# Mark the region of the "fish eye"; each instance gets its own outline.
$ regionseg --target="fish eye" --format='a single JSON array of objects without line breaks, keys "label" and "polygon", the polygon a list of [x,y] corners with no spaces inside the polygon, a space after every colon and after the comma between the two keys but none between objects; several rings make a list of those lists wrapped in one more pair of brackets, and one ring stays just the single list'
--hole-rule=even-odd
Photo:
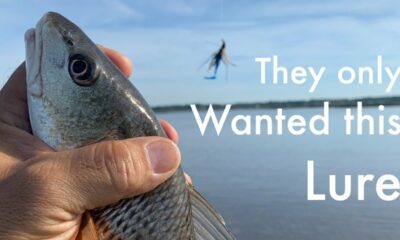
[{"label": "fish eye", "polygon": [[68,67],[69,73],[73,81],[77,84],[81,86],[89,86],[95,83],[97,78],[96,73],[96,67],[91,59],[83,55],[79,54],[75,54],[70,57],[69,61],[69,65]]}]

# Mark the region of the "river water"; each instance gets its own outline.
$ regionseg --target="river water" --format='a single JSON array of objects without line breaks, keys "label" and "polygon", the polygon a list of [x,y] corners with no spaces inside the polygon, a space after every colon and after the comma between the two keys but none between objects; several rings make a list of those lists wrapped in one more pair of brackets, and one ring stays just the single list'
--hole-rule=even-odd
[{"label": "river water", "polygon": [[[384,174],[392,174],[400,178],[399,137],[391,136],[346,136],[344,129],[344,108],[330,109],[330,136],[315,136],[309,133],[297,137],[286,133],[281,136],[256,135],[246,136],[238,136],[233,133],[229,121],[235,114],[248,114],[253,116],[259,114],[275,115],[276,110],[261,109],[253,110],[232,110],[220,135],[216,134],[213,128],[209,127],[205,135],[201,135],[192,112],[175,112],[158,114],[159,117],[169,121],[178,129],[180,136],[180,146],[183,158],[183,167],[192,177],[196,188],[208,199],[223,216],[231,229],[239,239],[291,239],[295,240],[332,239],[400,239],[400,199],[390,202],[382,201],[376,194],[374,182],[366,185],[366,200],[357,201],[357,174],[374,174],[376,178]],[[349,200],[341,202],[334,201],[328,196],[326,201],[307,201],[307,160],[315,160],[315,190],[320,193],[329,193],[328,176],[333,173],[337,176],[338,193],[342,193],[344,188],[344,174],[351,174],[354,181],[352,185],[352,194]],[[284,109],[287,115],[300,114],[307,119],[314,115],[322,113],[322,108]],[[393,114],[400,114],[400,107],[387,107],[383,112],[385,118]],[[377,107],[363,109],[366,114],[378,115]]]}]

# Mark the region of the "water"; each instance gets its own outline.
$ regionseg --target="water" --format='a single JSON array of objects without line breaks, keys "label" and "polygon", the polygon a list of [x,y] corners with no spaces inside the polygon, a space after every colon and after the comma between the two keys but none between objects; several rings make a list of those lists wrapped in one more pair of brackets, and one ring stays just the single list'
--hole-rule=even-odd
[{"label": "water", "polygon": [[[343,193],[344,174],[352,174],[355,181],[358,174],[374,174],[376,178],[384,174],[393,174],[400,177],[398,137],[390,136],[345,136],[344,131],[344,109],[330,109],[330,135],[318,137],[310,134],[299,136],[292,136],[286,133],[282,136],[253,135],[249,136],[238,136],[233,134],[229,123],[218,137],[212,128],[208,129],[205,136],[201,136],[192,112],[182,112],[161,114],[157,115],[169,121],[178,129],[180,136],[180,147],[182,152],[184,169],[192,176],[195,186],[215,207],[224,217],[228,225],[239,239],[296,239],[319,239],[398,239],[400,235],[400,213],[400,199],[392,202],[385,202],[377,197],[374,184],[366,184],[366,201],[357,201],[356,191],[354,182],[351,199],[343,202],[330,200],[319,202],[307,201],[307,160],[315,160],[316,182],[316,191],[328,193],[328,174],[336,174],[338,178],[338,193]],[[322,113],[322,109],[290,109],[284,110],[288,115],[301,114],[307,118]],[[275,110],[235,110],[229,115],[240,114],[275,114]],[[387,107],[384,112],[386,117],[391,114],[400,114],[400,107]],[[375,108],[369,108],[364,111],[376,115],[379,111]]]}]

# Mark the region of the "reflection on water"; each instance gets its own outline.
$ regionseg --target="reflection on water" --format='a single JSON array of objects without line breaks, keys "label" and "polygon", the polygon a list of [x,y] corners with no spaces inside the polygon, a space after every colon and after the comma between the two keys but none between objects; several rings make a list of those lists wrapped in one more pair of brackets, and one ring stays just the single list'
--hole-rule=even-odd
[{"label": "reflection on water", "polygon": [[[291,136],[286,134],[282,136],[237,136],[233,134],[230,125],[226,125],[219,138],[210,127],[204,136],[201,135],[191,112],[159,114],[159,117],[169,120],[179,131],[181,140],[180,145],[183,157],[183,166],[193,179],[195,186],[220,212],[238,239],[317,239],[398,239],[400,235],[400,199],[392,202],[384,202],[376,197],[374,184],[366,184],[366,200],[361,202],[356,200],[357,195],[352,195],[351,199],[344,202],[329,200],[321,202],[311,202],[306,200],[306,162],[311,159],[315,161],[316,181],[316,191],[328,191],[328,174],[336,174],[338,179],[338,193],[343,191],[343,175],[373,174],[377,177],[383,174],[393,174],[400,177],[399,138],[391,136],[345,136],[343,116],[346,109],[330,109],[330,128],[331,132],[329,136],[315,136],[308,134],[301,136]],[[289,115],[300,114],[308,118],[315,114],[321,113],[322,109],[289,109],[284,111]],[[235,110],[230,114],[275,114],[276,110]],[[400,114],[400,107],[386,107],[385,114]],[[365,113],[377,114],[376,108],[366,108]],[[354,183],[352,192],[357,193]]]}]

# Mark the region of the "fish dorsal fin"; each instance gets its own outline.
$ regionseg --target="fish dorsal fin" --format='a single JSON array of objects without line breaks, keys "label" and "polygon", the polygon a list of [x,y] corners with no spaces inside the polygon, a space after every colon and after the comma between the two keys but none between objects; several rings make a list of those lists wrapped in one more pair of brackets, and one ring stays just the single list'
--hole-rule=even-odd
[{"label": "fish dorsal fin", "polygon": [[196,240],[234,240],[236,239],[233,235],[227,228],[223,219],[213,208],[193,187],[189,187],[190,197],[192,208],[193,221],[194,225],[194,229]]}]

